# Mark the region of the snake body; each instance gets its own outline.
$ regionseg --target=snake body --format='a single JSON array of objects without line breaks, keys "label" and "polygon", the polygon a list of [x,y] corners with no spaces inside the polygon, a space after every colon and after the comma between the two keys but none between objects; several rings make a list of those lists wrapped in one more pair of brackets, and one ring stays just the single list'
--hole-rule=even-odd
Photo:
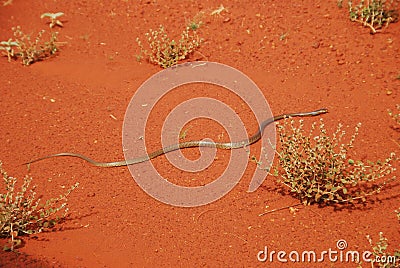
[{"label": "snake body", "polygon": [[95,166],[100,167],[115,167],[126,166],[141,163],[152,159],[164,154],[180,149],[196,147],[207,147],[223,149],[233,149],[245,147],[259,141],[266,126],[274,122],[291,117],[299,117],[316,116],[321,114],[328,113],[327,109],[323,108],[315,111],[284,114],[272,117],[262,122],[259,127],[257,132],[249,138],[241,141],[226,143],[220,143],[208,141],[192,141],[184,142],[164,147],[147,155],[132,159],[110,162],[98,162],[84,155],[76,153],[64,152],[46,156],[24,163],[28,165],[35,162],[50,158],[63,156],[76,157],[86,161]]}]

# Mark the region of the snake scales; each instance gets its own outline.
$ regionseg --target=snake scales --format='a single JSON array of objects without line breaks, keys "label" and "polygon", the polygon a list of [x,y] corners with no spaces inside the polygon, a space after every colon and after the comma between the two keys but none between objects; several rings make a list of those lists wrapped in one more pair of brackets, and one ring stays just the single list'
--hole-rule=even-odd
[{"label": "snake scales", "polygon": [[121,161],[107,162],[98,162],[93,160],[88,157],[81,154],[67,152],[59,153],[42,157],[25,163],[25,164],[29,165],[35,162],[50,158],[64,156],[76,157],[84,160],[95,166],[100,167],[115,167],[126,166],[144,162],[162,155],[179,149],[195,147],[207,147],[223,149],[234,149],[244,147],[252,144],[256,142],[261,138],[264,128],[268,125],[274,122],[290,117],[298,117],[315,116],[329,112],[324,108],[315,111],[309,112],[304,112],[284,114],[272,117],[262,122],[257,131],[254,135],[247,139],[241,141],[228,143],[219,143],[207,141],[194,141],[184,142],[165,147],[151,153],[147,155],[132,159],[125,160]]}]

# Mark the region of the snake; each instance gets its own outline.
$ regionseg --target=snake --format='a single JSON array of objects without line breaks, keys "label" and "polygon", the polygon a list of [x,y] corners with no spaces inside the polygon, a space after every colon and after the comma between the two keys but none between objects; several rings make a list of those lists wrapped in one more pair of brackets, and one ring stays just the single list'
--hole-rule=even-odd
[{"label": "snake", "polygon": [[327,113],[328,111],[325,107],[311,112],[302,112],[283,114],[272,117],[267,119],[260,124],[257,132],[253,135],[250,138],[235,142],[223,143],[208,141],[199,141],[201,140],[183,142],[164,147],[160,149],[143,156],[132,159],[109,162],[98,162],[84,155],[76,153],[66,152],[59,153],[50,155],[35,159],[23,164],[29,167],[32,163],[51,158],[66,156],[79,158],[97,167],[116,167],[127,166],[145,162],[162,155],[180,149],[198,147],[206,147],[231,150],[245,147],[255,143],[261,139],[265,127],[272,123],[286,118],[315,116]]}]

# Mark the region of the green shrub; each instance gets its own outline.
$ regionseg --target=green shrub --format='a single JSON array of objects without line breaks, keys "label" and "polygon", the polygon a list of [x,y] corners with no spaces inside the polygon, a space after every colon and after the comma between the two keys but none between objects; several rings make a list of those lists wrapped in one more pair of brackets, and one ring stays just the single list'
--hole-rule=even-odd
[{"label": "green shrub", "polygon": [[140,61],[144,55],[148,59],[150,63],[157,64],[163,68],[167,68],[177,64],[180,61],[185,59],[199,47],[202,41],[197,34],[196,29],[201,26],[199,22],[193,22],[197,24],[191,24],[185,28],[181,35],[181,38],[177,41],[170,39],[165,31],[164,26],[161,24],[158,30],[154,30],[150,29],[149,32],[145,34],[148,47],[146,49],[138,37],[136,40],[142,52],[137,57]]},{"label": "green shrub", "polygon": [[67,204],[67,197],[78,186],[78,182],[74,185],[63,194],[58,197],[49,199],[43,205],[40,198],[36,198],[36,186],[31,186],[32,178],[25,175],[18,192],[17,186],[18,182],[17,178],[11,177],[3,170],[1,160],[0,162],[0,170],[5,186],[5,192],[0,194],[0,237],[5,238],[11,237],[10,242],[10,246],[5,245],[3,250],[12,250],[20,245],[22,241],[20,237],[26,235],[42,232],[44,229],[51,228],[65,217],[68,211]]},{"label": "green shrub", "polygon": [[33,41],[30,36],[22,32],[21,28],[19,26],[12,28],[14,35],[15,40],[10,39],[7,41],[0,41],[0,50],[8,57],[9,63],[13,59],[21,58],[23,65],[29,65],[35,62],[40,61],[54,54],[58,51],[57,42],[57,32],[50,32],[48,41],[43,41],[42,39],[46,31],[43,30],[39,32]]},{"label": "green shrub", "polygon": [[348,2],[349,8],[349,13],[351,22],[352,21],[361,23],[364,26],[370,28],[372,34],[376,34],[379,28],[387,27],[391,23],[396,22],[398,19],[397,2],[393,0],[388,1],[386,0],[360,0],[360,3],[354,6],[351,0]]},{"label": "green shrub", "polygon": [[[278,130],[280,146],[280,151],[277,152],[279,159],[279,166],[276,170],[276,175],[279,176],[278,182],[289,188],[290,192],[306,205],[314,203],[324,204],[339,203],[352,203],[356,200],[365,201],[367,196],[378,193],[384,185],[394,178],[388,179],[374,186],[370,184],[390,174],[396,169],[391,164],[395,158],[394,152],[383,162],[369,162],[367,165],[360,161],[355,161],[348,157],[348,151],[353,145],[359,130],[360,123],[356,128],[348,143],[341,143],[346,133],[342,129],[342,125],[338,126],[332,137],[328,135],[321,118],[319,127],[314,123],[309,134],[305,136],[303,126],[303,120],[299,120],[299,125],[295,126],[294,120],[285,120],[283,124],[278,124]],[[314,131],[320,132],[315,136],[312,136]]]}]

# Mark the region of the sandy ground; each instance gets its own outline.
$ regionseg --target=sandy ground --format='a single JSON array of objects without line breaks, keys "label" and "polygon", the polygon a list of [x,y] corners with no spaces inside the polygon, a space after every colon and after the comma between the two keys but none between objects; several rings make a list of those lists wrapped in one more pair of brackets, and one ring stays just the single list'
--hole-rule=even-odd
[{"label": "sandy ground", "polygon": [[[289,112],[314,110],[325,106],[330,112],[323,116],[328,131],[333,131],[340,122],[350,135],[356,124],[362,122],[359,136],[351,153],[353,159],[368,160],[384,159],[392,152],[399,152],[399,134],[387,112],[399,103],[400,23],[391,24],[382,34],[370,35],[369,30],[349,21],[347,11],[337,7],[336,1],[255,1],[250,5],[244,1],[100,1],[23,1],[15,0],[9,5],[0,7],[0,40],[8,40],[12,35],[11,27],[19,25],[24,31],[34,33],[49,27],[39,16],[46,12],[64,12],[62,28],[57,28],[62,46],[56,56],[26,67],[17,62],[8,63],[6,57],[0,58],[0,111],[0,159],[10,175],[22,178],[28,171],[21,164],[33,158],[64,151],[82,153],[100,161],[122,160],[124,155],[121,143],[124,116],[130,100],[140,86],[161,68],[145,61],[137,62],[136,55],[140,52],[135,39],[162,24],[172,36],[178,36],[190,18],[203,11],[203,26],[197,31],[204,41],[198,52],[188,60],[205,60],[226,64],[243,72],[258,85],[275,115]],[[262,263],[257,260],[257,254],[266,247],[271,251],[337,250],[337,240],[344,239],[347,243],[346,250],[363,251],[371,249],[366,238],[369,233],[376,241],[381,230],[388,239],[391,252],[400,244],[399,222],[394,211],[399,208],[399,183],[395,182],[365,204],[345,209],[313,206],[299,207],[295,214],[286,209],[259,217],[261,212],[294,204],[299,202],[275,183],[275,178],[269,174],[259,190],[248,194],[247,189],[256,165],[250,161],[238,185],[223,198],[205,206],[186,208],[170,206],[153,199],[138,186],[127,168],[98,168],[76,158],[57,158],[33,164],[30,173],[43,196],[51,196],[63,192],[63,188],[79,182],[80,186],[69,197],[70,218],[54,231],[41,233],[24,239],[25,245],[18,249],[20,254],[0,252],[0,266],[5,267],[227,267],[284,266],[276,259]],[[155,107],[146,130],[146,147],[159,149],[162,125],[169,111],[181,102],[200,96],[221,100],[234,109],[250,134],[258,128],[250,109],[241,105],[240,99],[215,86],[194,89],[188,86],[170,93]],[[188,174],[171,166],[165,156],[154,159],[153,164],[161,174],[176,184],[199,186],[211,182],[222,173],[229,163],[230,151],[217,151],[215,164],[197,174]],[[205,120],[199,120],[188,126],[185,141],[209,137],[216,140],[224,133],[223,127]],[[313,263],[312,267],[356,267],[356,263],[332,262],[326,259],[324,263]],[[183,155],[193,160],[199,156],[199,149],[186,149]],[[218,15],[209,15],[222,4],[227,9]],[[285,267],[304,267],[304,263],[289,263]],[[249,147],[253,153],[260,149],[259,143]],[[306,125],[318,119],[307,117]]]}]

